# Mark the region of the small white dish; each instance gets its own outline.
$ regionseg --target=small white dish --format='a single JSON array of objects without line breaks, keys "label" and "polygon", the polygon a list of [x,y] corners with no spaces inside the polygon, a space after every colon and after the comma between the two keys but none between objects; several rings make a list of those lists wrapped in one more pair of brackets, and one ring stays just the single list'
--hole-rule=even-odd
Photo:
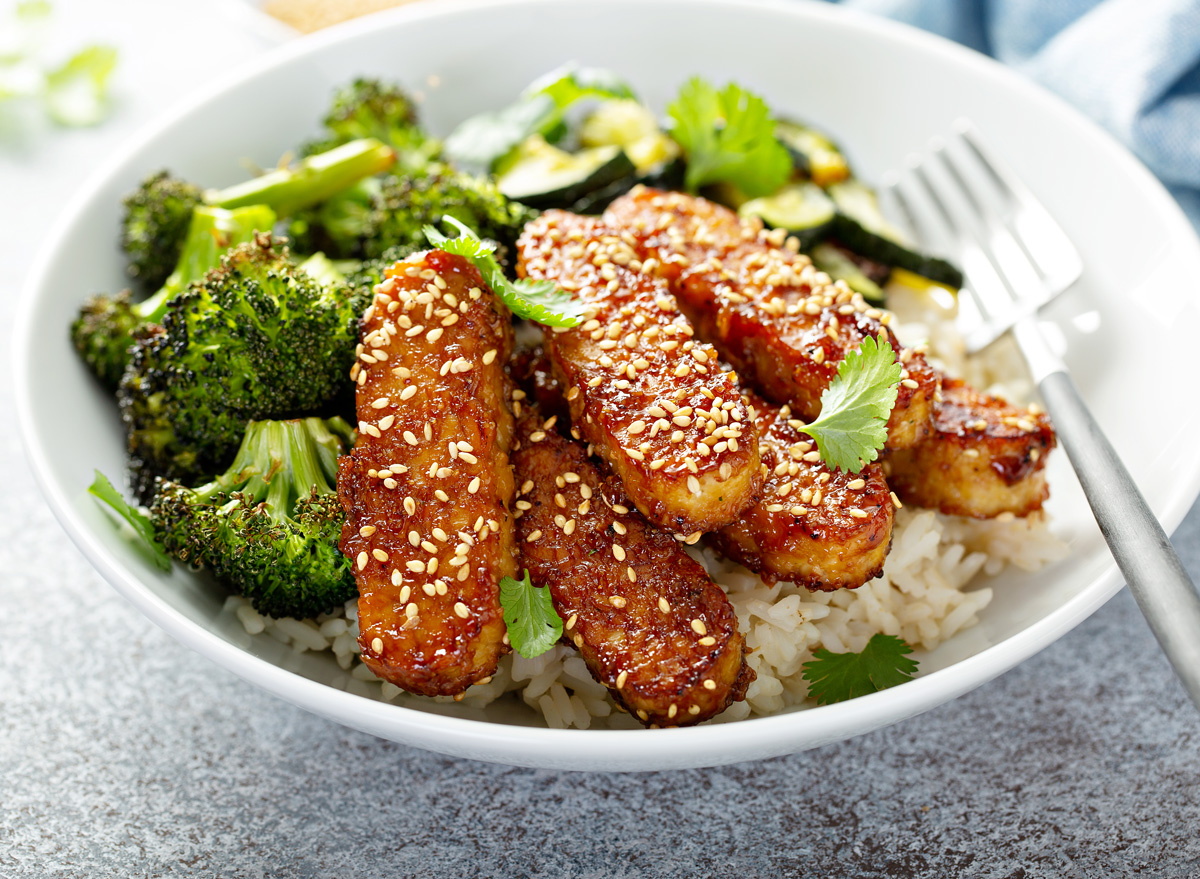
[{"label": "small white dish", "polygon": [[94,178],[48,235],[24,295],[14,350],[18,417],[33,470],[62,526],[103,575],[136,607],[182,642],[266,691],[337,721],[399,742],[463,757],[537,767],[597,770],[648,770],[714,765],[790,753],[865,732],[914,715],[978,686],[1047,646],[1109,599],[1122,585],[1061,450],[1049,465],[1055,530],[1071,545],[1068,560],[1034,575],[1008,572],[992,582],[997,596],[976,625],[922,659],[922,675],[911,683],[852,701],[731,724],[658,731],[551,730],[532,725],[532,715],[499,703],[483,712],[411,698],[392,705],[347,692],[349,677],[326,655],[298,654],[264,636],[250,637],[222,606],[224,593],[208,580],[180,569],[162,575],[123,542],[85,491],[95,467],[115,477],[125,468],[119,414],[71,351],[66,328],[79,302],[91,292],[123,287],[122,260],[115,245],[122,195],[151,170],[165,167],[214,187],[241,179],[246,157],[265,167],[313,132],[333,87],[361,74],[398,78],[424,96],[424,120],[442,134],[467,115],[505,104],[536,76],[568,60],[612,68],[626,76],[652,105],[661,108],[688,74],[737,81],[764,94],[774,108],[819,123],[840,138],[863,178],[874,179],[961,115],[968,115],[1061,222],[1083,253],[1086,276],[1044,315],[1060,327],[1079,387],[1169,532],[1180,522],[1200,489],[1199,415],[1185,384],[1200,308],[1193,288],[1200,273],[1200,247],[1190,225],[1160,184],[1120,146],[1070,107],[981,55],[909,28],[819,4],[721,0],[474,0],[450,0],[383,13],[283,46],[149,129]]}]

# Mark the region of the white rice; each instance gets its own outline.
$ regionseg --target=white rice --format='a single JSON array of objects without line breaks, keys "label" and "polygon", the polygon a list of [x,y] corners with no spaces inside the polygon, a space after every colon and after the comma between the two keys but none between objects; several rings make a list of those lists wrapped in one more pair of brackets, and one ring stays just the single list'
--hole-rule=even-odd
[{"label": "white rice", "polygon": [[[916,658],[978,622],[978,615],[992,599],[992,588],[967,589],[977,573],[998,574],[1009,565],[1031,571],[1065,556],[1066,546],[1047,528],[1043,516],[976,521],[907,508],[897,511],[892,548],[881,576],[857,589],[813,593],[789,583],[765,584],[757,575],[705,548],[693,553],[728,594],[749,647],[748,662],[757,674],[743,702],[735,703],[713,723],[773,713],[804,702],[808,690],[799,670],[820,646],[836,652],[861,650],[876,632],[899,636],[917,649]],[[460,701],[478,709],[509,693],[515,693],[553,728],[601,726],[632,729],[639,725],[613,703],[604,687],[592,679],[582,659],[571,647],[559,645],[536,659],[505,656],[489,683],[472,687]],[[225,605],[250,634],[264,633],[300,651],[331,651],[339,665],[358,681],[370,683],[369,694],[390,702],[403,692],[390,683],[379,681],[359,659],[356,600],[315,620],[274,619],[258,614],[245,598],[231,595]]]},{"label": "white rice", "polygon": [[[1065,557],[1068,547],[1051,532],[1042,514],[1018,520],[1009,513],[987,522],[951,517],[927,510],[906,508],[896,511],[892,545],[882,576],[854,590],[811,592],[790,583],[767,584],[750,571],[708,549],[697,547],[690,551],[728,595],[750,650],[747,661],[757,674],[745,697],[710,723],[738,720],[805,704],[807,686],[799,671],[819,647],[837,652],[861,650],[875,633],[899,636],[915,648],[914,659],[975,624],[992,597],[992,588],[968,589],[976,574],[997,575],[1010,565],[1029,572]],[[559,645],[534,660],[506,655],[489,683],[472,687],[458,701],[478,709],[502,697],[522,699],[553,728],[639,728],[639,724],[614,704],[606,688],[592,679],[582,658],[569,646]],[[1003,340],[980,357],[967,358],[952,322],[953,314],[930,295],[899,289],[889,291],[889,303],[901,319],[894,327],[905,345],[925,341],[931,359],[951,374],[961,375],[976,386],[1018,402],[1026,402],[1033,389],[1018,351]],[[232,595],[224,605],[252,635],[266,634],[300,651],[331,651],[339,665],[373,696],[391,702],[403,691],[377,679],[359,658],[356,600],[315,620],[274,619],[258,614],[246,599]]]}]

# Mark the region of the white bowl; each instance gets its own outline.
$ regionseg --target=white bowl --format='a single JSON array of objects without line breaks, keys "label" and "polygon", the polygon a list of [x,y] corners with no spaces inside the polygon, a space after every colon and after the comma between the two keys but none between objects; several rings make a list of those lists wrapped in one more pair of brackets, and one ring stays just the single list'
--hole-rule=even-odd
[{"label": "white bowl", "polygon": [[913,715],[974,688],[1048,645],[1100,606],[1122,585],[1062,452],[1051,460],[1054,526],[1072,547],[1069,560],[1034,575],[1009,573],[993,581],[997,596],[978,624],[922,659],[922,675],[911,683],[852,701],[731,724],[658,731],[548,730],[518,707],[497,705],[481,713],[413,698],[392,705],[346,691],[352,684],[327,655],[298,654],[265,636],[250,637],[222,607],[223,593],[208,580],[178,569],[164,576],[131,550],[84,491],[95,467],[117,477],[125,467],[118,413],[69,348],[67,325],[78,303],[91,291],[120,289],[124,281],[116,240],[120,197],[150,170],[166,167],[211,186],[241,179],[245,157],[266,166],[312,133],[334,86],[360,74],[396,77],[424,94],[426,123],[442,134],[467,115],[505,104],[536,76],[567,60],[613,68],[627,77],[654,106],[662,107],[685,77],[697,72],[721,83],[731,78],[763,93],[775,108],[821,123],[845,143],[860,174],[872,180],[964,113],[1042,198],[1080,247],[1087,269],[1082,281],[1045,312],[1065,335],[1075,379],[1168,530],[1178,525],[1200,488],[1200,458],[1193,452],[1200,421],[1190,381],[1200,259],[1196,236],[1166,192],[1135,159],[1076,111],[982,56],[905,27],[818,4],[663,0],[565,3],[557,0],[420,4],[360,21],[284,46],[147,131],[92,181],[49,235],[26,291],[16,336],[15,369],[20,425],[37,478],[65,530],[106,578],[139,609],[182,642],[265,690],[331,719],[397,741],[458,756],[530,766],[598,770],[642,770],[712,765],[785,754],[852,736]]}]

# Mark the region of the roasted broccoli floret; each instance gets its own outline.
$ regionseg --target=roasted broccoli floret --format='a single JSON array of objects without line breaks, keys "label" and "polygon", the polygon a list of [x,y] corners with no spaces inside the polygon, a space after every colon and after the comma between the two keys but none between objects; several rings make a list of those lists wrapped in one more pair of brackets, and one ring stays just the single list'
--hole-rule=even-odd
[{"label": "roasted broccoli floret", "polygon": [[261,235],[224,255],[219,267],[169,301],[161,326],[148,329],[137,341],[117,395],[128,436],[132,488],[143,503],[151,500],[157,476],[188,484],[222,470],[233,457],[249,420],[319,414],[349,409],[352,386],[346,377],[355,355],[358,319],[366,302],[343,287],[325,286],[289,263],[286,247],[278,246],[269,235]]},{"label": "roasted broccoli floret", "polygon": [[155,289],[162,285],[179,260],[194,208],[202,204],[230,208],[252,205],[266,205],[282,216],[321,202],[363,178],[386,171],[396,161],[396,151],[378,140],[369,138],[339,143],[290,167],[275,169],[243,183],[221,190],[202,190],[199,186],[173,177],[165,170],[152,175],[126,198],[121,243],[129,260],[127,272],[146,289]]},{"label": "roasted broccoli floret", "polygon": [[213,481],[194,489],[174,482],[163,483],[151,510],[156,536],[170,553],[184,561],[210,569],[217,579],[249,599],[257,610],[272,617],[309,618],[351,599],[357,591],[350,563],[337,548],[345,516],[335,493],[337,457],[351,440],[351,428],[338,417],[327,421],[313,417],[288,421],[253,421],[248,424],[232,465]]},{"label": "roasted broccoli floret", "polygon": [[433,164],[423,173],[404,176],[394,174],[362,181],[316,208],[297,215],[289,225],[289,235],[299,250],[322,250],[337,258],[375,259],[390,248],[401,245],[425,245],[422,228],[428,224],[437,225],[445,215],[453,216],[485,237],[496,241],[505,248],[511,248],[525,223],[537,215],[535,211],[508,199],[489,180],[458,172],[444,165]]},{"label": "roasted broccoli floret", "polygon": [[71,328],[72,342],[84,361],[105,386],[115,391],[128,363],[135,335],[142,327],[158,323],[165,313],[169,299],[219,265],[220,255],[231,247],[252,240],[256,232],[270,232],[276,221],[276,214],[266,206],[257,205],[231,210],[205,206],[196,207],[193,211],[183,251],[173,271],[158,292],[142,302],[134,303],[128,290],[115,296],[95,295],[85,302]]},{"label": "roasted broccoli floret", "polygon": [[396,150],[401,167],[418,168],[435,157],[440,149],[440,142],[429,137],[419,126],[414,103],[410,97],[399,85],[378,80],[361,78],[335,92],[331,107],[323,122],[327,133],[325,137],[306,145],[301,152],[306,156],[361,138],[375,138]]},{"label": "roasted broccoli floret", "polygon": [[164,170],[151,175],[123,200],[124,218],[122,227],[121,246],[128,258],[127,273],[146,289],[156,289],[165,282],[174,269],[191,220],[193,209],[203,203],[203,191],[197,185],[174,178]]}]

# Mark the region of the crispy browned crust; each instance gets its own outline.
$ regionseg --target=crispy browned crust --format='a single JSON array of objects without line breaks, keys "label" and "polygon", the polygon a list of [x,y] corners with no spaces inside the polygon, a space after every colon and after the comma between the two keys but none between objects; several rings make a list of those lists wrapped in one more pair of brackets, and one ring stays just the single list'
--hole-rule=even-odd
[{"label": "crispy browned crust", "polygon": [[644,724],[662,726],[691,725],[706,720],[742,698],[754,674],[744,660],[745,647],[732,606],[722,591],[676,541],[627,507],[628,501],[615,478],[604,482],[582,446],[547,427],[532,407],[518,423],[514,467],[521,486],[516,506],[520,566],[529,570],[533,582],[549,587],[555,608],[565,621],[565,635],[580,651],[594,677]]},{"label": "crispy browned crust", "polygon": [[869,464],[858,474],[831,470],[822,463],[811,438],[799,432],[788,408],[776,406],[749,392],[745,398],[754,414],[765,474],[763,499],[743,513],[739,521],[705,537],[718,550],[770,580],[781,579],[795,582],[811,590],[831,591],[841,588],[855,588],[880,575],[891,542],[894,508],[881,464]]},{"label": "crispy browned crust", "polygon": [[754,498],[759,486],[759,453],[753,433],[745,428],[748,416],[734,381],[719,371],[712,346],[693,340],[693,331],[663,281],[635,258],[631,248],[596,219],[550,210],[527,226],[518,242],[519,272],[531,278],[550,279],[590,305],[588,318],[576,328],[546,333],[546,347],[569,405],[573,425],[616,474],[635,505],[653,524],[684,535],[711,530],[733,521]]},{"label": "crispy browned crust", "polygon": [[634,245],[640,259],[653,262],[656,274],[665,279],[700,338],[712,343],[726,360],[768,399],[791,406],[800,418],[811,420],[819,415],[821,394],[835,375],[838,363],[867,336],[886,338],[896,351],[905,370],[897,401],[889,422],[888,448],[907,448],[928,434],[939,377],[920,353],[901,347],[887,323],[891,316],[869,305],[842,282],[833,282],[796,251],[794,239],[785,242],[783,230],[766,231],[759,220],[740,220],[734,212],[699,197],[640,187],[614,202],[604,214],[604,221]]},{"label": "crispy browned crust", "polygon": [[1017,408],[1001,399],[981,393],[960,380],[943,379],[942,401],[936,406],[933,435],[914,448],[890,453],[886,461],[889,483],[903,502],[955,515],[987,519],[1007,512],[1022,517],[1039,510],[1049,493],[1044,470],[1047,453],[1056,446],[1056,436],[1048,418],[1040,412]]},{"label": "crispy browned crust", "polygon": [[506,404],[508,386],[504,366],[513,347],[509,314],[484,283],[475,267],[463,258],[435,251],[409,257],[388,270],[363,318],[361,354],[351,376],[356,380],[359,436],[351,455],[340,459],[338,492],[347,516],[340,547],[355,563],[362,658],[375,674],[411,692],[427,695],[455,695],[494,672],[499,657],[507,648],[498,588],[499,579],[517,573],[509,508],[515,489],[509,457],[514,422]]}]

